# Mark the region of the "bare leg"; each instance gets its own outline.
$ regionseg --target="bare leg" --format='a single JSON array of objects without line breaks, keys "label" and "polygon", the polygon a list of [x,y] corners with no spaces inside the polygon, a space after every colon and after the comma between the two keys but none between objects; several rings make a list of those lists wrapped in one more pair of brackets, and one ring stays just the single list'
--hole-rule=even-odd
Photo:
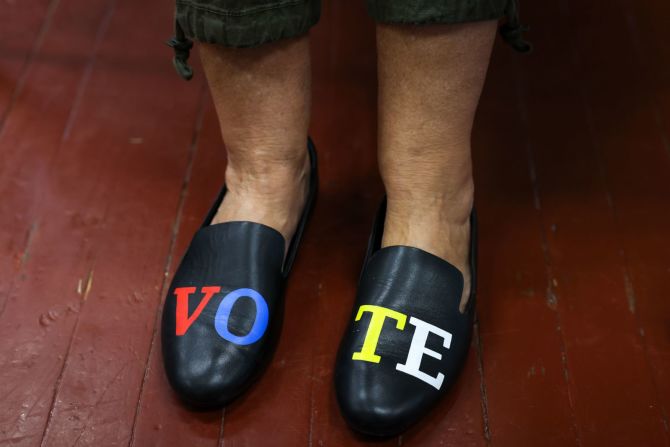
[{"label": "bare leg", "polygon": [[470,149],[471,131],[475,112],[483,85],[496,28],[496,20],[457,25],[404,26],[377,25],[379,93],[379,163],[388,198],[388,207],[382,246],[407,245],[423,249],[452,263],[465,274],[465,288],[461,303],[462,312],[469,296],[470,276],[468,264],[470,230],[469,223],[474,191]]},{"label": "bare leg", "polygon": [[220,127],[228,155],[225,177],[228,192],[212,223],[235,221],[251,221],[267,225],[279,231],[288,243],[293,235],[306,198],[309,175],[309,162],[306,147],[310,110],[310,72],[309,39],[305,37],[270,43],[257,48],[235,49],[205,44],[200,45],[201,56],[220,123]]}]

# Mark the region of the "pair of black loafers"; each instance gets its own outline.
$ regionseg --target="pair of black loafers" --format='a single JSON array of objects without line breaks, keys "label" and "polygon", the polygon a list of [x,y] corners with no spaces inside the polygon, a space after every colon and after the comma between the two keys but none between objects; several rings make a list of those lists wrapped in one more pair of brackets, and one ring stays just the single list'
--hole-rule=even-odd
[{"label": "pair of black loafers", "polygon": [[[367,435],[390,436],[401,433],[427,413],[454,382],[465,361],[470,343],[475,303],[476,265],[476,224],[473,212],[470,250],[472,285],[469,302],[463,314],[458,309],[463,287],[463,276],[459,270],[444,260],[417,248],[403,246],[381,247],[386,204],[382,202],[370,237],[353,312],[340,347],[335,368],[335,383],[338,401],[345,419],[352,428]],[[173,279],[164,306],[162,324],[162,346],[165,371],[172,387],[182,399],[193,406],[209,408],[225,406],[248,388],[269,363],[280,335],[283,317],[283,291],[309,216],[314,206],[318,184],[316,152],[310,139],[308,145],[311,167],[308,198],[295,234],[284,257],[285,244],[281,233],[267,226],[251,222],[231,222],[209,225],[226,193],[224,187],[201,227],[195,235]]]}]

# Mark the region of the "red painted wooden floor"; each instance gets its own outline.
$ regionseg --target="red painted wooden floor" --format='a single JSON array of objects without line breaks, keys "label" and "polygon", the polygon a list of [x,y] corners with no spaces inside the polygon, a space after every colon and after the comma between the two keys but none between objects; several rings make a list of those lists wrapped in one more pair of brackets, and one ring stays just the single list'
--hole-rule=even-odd
[{"label": "red painted wooden floor", "polygon": [[[1,445],[348,446],[366,443],[347,430],[335,404],[331,378],[336,347],[350,310],[368,231],[381,189],[375,166],[375,93],[374,28],[360,0],[326,1],[321,22],[313,31],[314,107],[312,134],[320,149],[322,177],[319,203],[287,291],[287,316],[279,350],[269,371],[247,396],[224,411],[193,413],[181,407],[169,390],[161,368],[156,323],[167,281],[222,180],[225,161],[214,113],[200,69],[190,84],[174,75],[163,39],[171,34],[171,2],[116,0],[23,0],[3,2],[0,18],[0,427]],[[531,25],[535,53],[524,57],[497,43],[473,135],[481,232],[479,323],[465,372],[448,399],[425,422],[401,437],[377,445],[540,446],[661,446],[669,444],[670,378],[670,18],[670,3],[658,0],[524,2],[523,19]]]}]

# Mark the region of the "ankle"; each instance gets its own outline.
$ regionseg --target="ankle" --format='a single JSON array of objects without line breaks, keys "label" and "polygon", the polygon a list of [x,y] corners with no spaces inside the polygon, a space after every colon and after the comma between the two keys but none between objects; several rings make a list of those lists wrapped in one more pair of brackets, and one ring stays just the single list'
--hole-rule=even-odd
[{"label": "ankle", "polygon": [[473,202],[474,188],[471,181],[456,189],[451,189],[449,193],[419,192],[415,190],[411,193],[392,191],[387,191],[387,208],[382,246],[403,245],[419,248],[450,262],[462,271],[466,270],[469,250],[470,228],[470,218]]},{"label": "ankle", "polygon": [[264,202],[271,202],[295,195],[300,192],[308,181],[309,175],[309,158],[307,152],[303,154],[282,158],[265,159],[259,158],[251,163],[236,163],[231,159],[226,169],[225,177],[227,188],[230,194],[242,196]]},{"label": "ankle", "polygon": [[387,188],[387,214],[400,220],[417,221],[429,221],[434,218],[449,225],[468,225],[474,202],[474,184],[470,176],[445,188],[441,186],[428,190],[420,188],[405,189],[393,188]]},{"label": "ankle", "polygon": [[226,169],[226,181],[227,193],[212,222],[213,224],[234,221],[249,221],[263,224],[274,228],[284,236],[287,246],[294,233],[307,197],[310,172],[309,155],[305,152],[304,156],[284,159],[276,159],[271,162],[258,156],[253,164],[229,163]]}]

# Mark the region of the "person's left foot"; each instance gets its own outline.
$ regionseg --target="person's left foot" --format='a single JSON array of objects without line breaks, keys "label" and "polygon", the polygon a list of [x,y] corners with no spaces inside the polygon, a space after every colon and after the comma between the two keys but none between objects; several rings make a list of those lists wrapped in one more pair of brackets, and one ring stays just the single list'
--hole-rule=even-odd
[{"label": "person's left foot", "polygon": [[[455,382],[464,364],[470,345],[474,315],[474,295],[476,270],[476,216],[470,211],[464,221],[446,219],[447,206],[437,201],[428,206],[417,200],[412,210],[396,206],[389,199],[388,206],[383,203],[377,215],[360,279],[352,316],[341,343],[335,369],[335,385],[337,398],[345,420],[353,429],[369,435],[390,436],[399,434],[423,417]],[[472,284],[464,294],[464,271]]]}]

